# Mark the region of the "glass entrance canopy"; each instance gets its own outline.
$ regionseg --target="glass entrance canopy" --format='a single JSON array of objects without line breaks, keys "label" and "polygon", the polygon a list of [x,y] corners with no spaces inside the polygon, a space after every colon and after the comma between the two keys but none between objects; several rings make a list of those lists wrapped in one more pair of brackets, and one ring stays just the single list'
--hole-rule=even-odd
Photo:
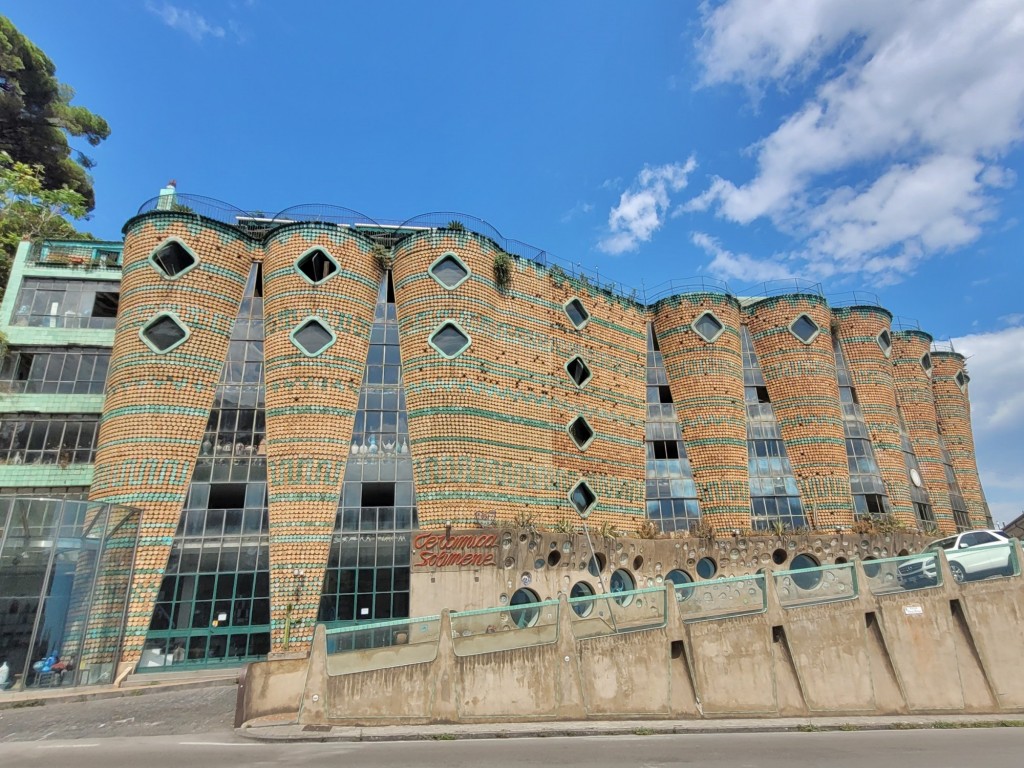
[{"label": "glass entrance canopy", "polygon": [[129,588],[139,531],[140,510],[124,506],[73,499],[54,499],[13,496],[0,499],[0,697],[3,689],[113,683],[124,629]]}]

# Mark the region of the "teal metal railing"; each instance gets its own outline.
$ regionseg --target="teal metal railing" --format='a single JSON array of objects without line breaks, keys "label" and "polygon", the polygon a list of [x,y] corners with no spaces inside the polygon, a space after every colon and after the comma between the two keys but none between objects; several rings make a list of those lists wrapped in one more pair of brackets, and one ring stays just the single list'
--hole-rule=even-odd
[{"label": "teal metal railing", "polygon": [[571,609],[570,617],[574,636],[578,639],[590,638],[665,627],[667,619],[667,590],[663,587],[651,587],[609,594],[593,595],[570,598],[568,602]]},{"label": "teal metal railing", "polygon": [[794,608],[855,599],[859,593],[855,566],[851,563],[822,566],[811,568],[773,572],[776,590],[780,604],[785,608]]},{"label": "teal metal railing", "polygon": [[682,620],[687,623],[713,619],[764,613],[767,609],[767,599],[764,574],[757,574],[696,582],[675,586],[675,595]]}]

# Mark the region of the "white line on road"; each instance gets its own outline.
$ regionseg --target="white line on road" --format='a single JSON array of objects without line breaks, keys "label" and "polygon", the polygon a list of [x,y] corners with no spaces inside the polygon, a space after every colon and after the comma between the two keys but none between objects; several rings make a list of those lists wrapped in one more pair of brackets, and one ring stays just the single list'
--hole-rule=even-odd
[{"label": "white line on road", "polygon": [[260,746],[260,743],[248,742],[215,742],[193,741],[181,741],[179,745],[202,746],[215,746],[238,747],[243,747]]}]

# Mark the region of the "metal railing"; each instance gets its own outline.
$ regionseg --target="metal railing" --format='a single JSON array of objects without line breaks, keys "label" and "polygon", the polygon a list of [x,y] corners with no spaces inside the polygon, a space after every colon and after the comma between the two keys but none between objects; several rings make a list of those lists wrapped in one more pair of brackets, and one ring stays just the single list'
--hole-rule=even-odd
[{"label": "metal railing", "polygon": [[695,582],[682,585],[675,585],[675,594],[682,620],[687,623],[722,618],[764,613],[767,609],[767,594],[765,586],[765,577],[762,572],[750,575]]},{"label": "metal railing", "polygon": [[937,587],[942,583],[937,554],[925,552],[921,554],[861,561],[868,591],[873,595],[886,594]]},{"label": "metal railing", "polygon": [[578,639],[590,638],[660,628],[667,624],[667,590],[663,587],[651,587],[609,594],[589,595],[568,599],[574,636]]},{"label": "metal railing", "polygon": [[859,595],[855,565],[852,563],[822,566],[811,568],[773,572],[773,576],[779,602],[785,609],[854,599]]}]

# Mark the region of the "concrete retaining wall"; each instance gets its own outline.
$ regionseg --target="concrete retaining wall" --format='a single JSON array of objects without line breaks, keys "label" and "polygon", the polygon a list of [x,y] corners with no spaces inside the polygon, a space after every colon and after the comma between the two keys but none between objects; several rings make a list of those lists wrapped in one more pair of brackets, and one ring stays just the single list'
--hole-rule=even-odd
[{"label": "concrete retaining wall", "polygon": [[[356,725],[642,717],[687,718],[973,712],[1024,712],[1024,671],[1018,663],[1024,649],[1024,577],[1017,576],[956,585],[943,558],[941,587],[876,595],[865,587],[845,601],[782,607],[772,577],[766,578],[767,608],[758,614],[684,622],[672,591],[665,596],[664,624],[653,628],[587,637],[594,629],[562,598],[555,623],[527,630],[460,635],[455,649],[449,614],[443,612],[436,654],[425,653],[422,644],[327,655],[326,630],[318,626],[309,660],[266,661],[250,665],[241,721],[287,713],[298,723]],[[857,561],[856,583],[870,583]],[[662,598],[660,591],[644,593],[647,602]],[[384,653],[391,667],[379,668]]]}]

